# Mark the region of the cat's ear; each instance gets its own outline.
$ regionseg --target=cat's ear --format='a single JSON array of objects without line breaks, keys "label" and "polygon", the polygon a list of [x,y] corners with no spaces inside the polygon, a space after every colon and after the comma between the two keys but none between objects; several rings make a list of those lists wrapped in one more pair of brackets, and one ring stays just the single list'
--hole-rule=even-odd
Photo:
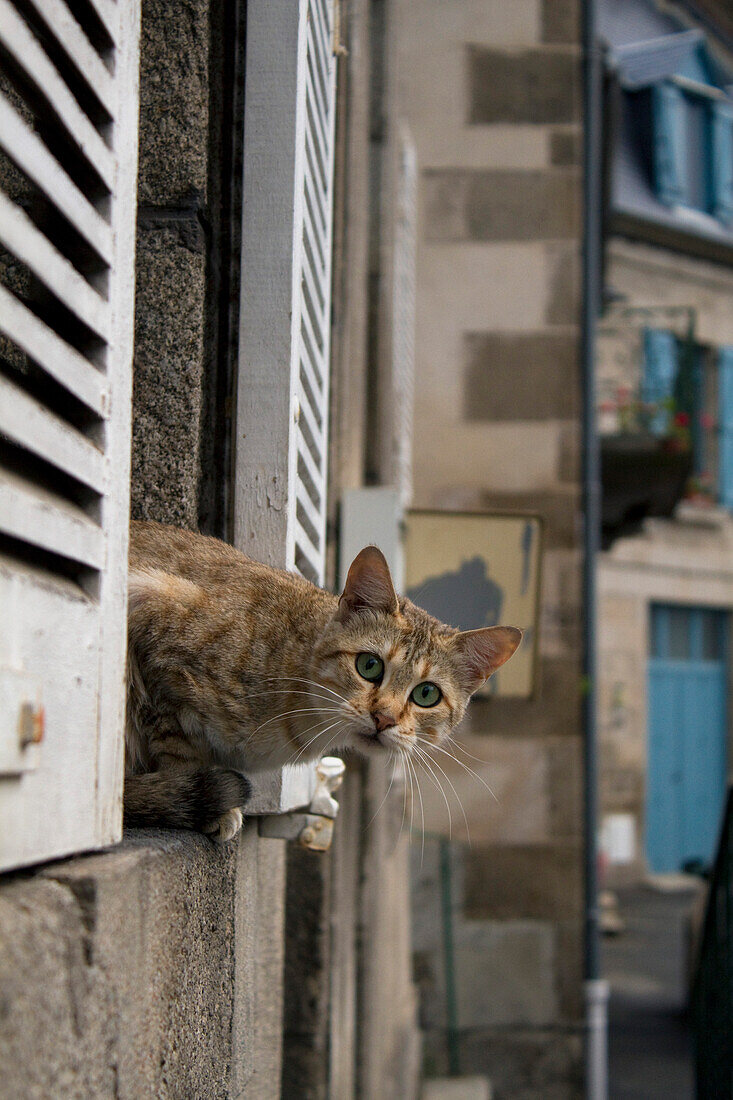
[{"label": "cat's ear", "polygon": [[511,657],[518,647],[522,638],[522,631],[513,627],[495,626],[462,632],[454,637],[453,646],[461,678],[472,694],[491,675]]},{"label": "cat's ear", "polygon": [[344,622],[353,615],[365,610],[390,614],[395,614],[398,610],[398,602],[387,562],[381,551],[375,546],[366,546],[356,557],[351,564],[335,617],[337,621]]}]

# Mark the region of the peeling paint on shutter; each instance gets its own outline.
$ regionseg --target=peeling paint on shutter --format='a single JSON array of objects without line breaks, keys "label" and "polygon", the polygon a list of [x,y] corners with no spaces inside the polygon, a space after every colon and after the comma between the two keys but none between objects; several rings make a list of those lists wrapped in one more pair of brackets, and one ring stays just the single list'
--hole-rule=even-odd
[{"label": "peeling paint on shutter", "polygon": [[113,842],[120,835],[123,744],[125,621],[136,176],[139,3],[96,0],[68,7],[64,0],[0,0],[0,601],[4,619],[0,634],[0,867],[11,867]]}]

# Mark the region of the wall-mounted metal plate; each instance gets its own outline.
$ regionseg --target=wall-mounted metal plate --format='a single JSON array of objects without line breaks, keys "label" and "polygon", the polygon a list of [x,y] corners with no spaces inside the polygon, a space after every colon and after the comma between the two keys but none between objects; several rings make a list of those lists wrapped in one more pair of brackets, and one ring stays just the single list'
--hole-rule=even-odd
[{"label": "wall-mounted metal plate", "polygon": [[20,775],[37,767],[39,759],[40,747],[44,734],[45,717],[39,682],[24,672],[0,666],[0,713],[5,719],[0,725],[0,775]]}]

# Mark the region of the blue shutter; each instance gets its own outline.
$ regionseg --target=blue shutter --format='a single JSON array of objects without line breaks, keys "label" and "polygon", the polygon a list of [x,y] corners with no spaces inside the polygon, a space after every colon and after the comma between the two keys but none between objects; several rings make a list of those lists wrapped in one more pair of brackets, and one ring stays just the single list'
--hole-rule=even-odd
[{"label": "blue shutter", "polygon": [[719,487],[720,502],[729,507],[733,507],[733,345],[719,349],[719,387],[718,391],[719,403]]},{"label": "blue shutter", "polygon": [[688,198],[686,179],[686,144],[685,105],[683,93],[673,84],[664,82],[653,87],[654,149],[654,179],[657,196],[665,205],[685,204]]},{"label": "blue shutter", "polygon": [[715,217],[726,223],[733,221],[733,104],[717,102],[712,105],[711,118],[711,173],[712,211]]},{"label": "blue shutter", "polygon": [[644,329],[644,356],[641,395],[644,404],[655,406],[655,410],[651,412],[649,420],[649,429],[655,436],[663,436],[668,433],[670,426],[670,408],[673,396],[678,364],[678,350],[677,341],[673,333],[664,330]]}]

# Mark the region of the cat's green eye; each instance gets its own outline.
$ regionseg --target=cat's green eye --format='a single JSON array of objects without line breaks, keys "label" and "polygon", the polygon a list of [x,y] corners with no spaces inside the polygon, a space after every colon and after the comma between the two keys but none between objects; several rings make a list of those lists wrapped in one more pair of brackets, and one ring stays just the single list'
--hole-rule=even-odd
[{"label": "cat's green eye", "polygon": [[384,671],[384,663],[381,658],[371,653],[359,653],[355,663],[358,673],[365,679],[369,681],[377,681],[382,678]]},{"label": "cat's green eye", "polygon": [[434,683],[428,682],[423,682],[415,687],[410,696],[413,702],[422,707],[431,707],[436,705],[442,698],[442,694],[439,688]]}]

